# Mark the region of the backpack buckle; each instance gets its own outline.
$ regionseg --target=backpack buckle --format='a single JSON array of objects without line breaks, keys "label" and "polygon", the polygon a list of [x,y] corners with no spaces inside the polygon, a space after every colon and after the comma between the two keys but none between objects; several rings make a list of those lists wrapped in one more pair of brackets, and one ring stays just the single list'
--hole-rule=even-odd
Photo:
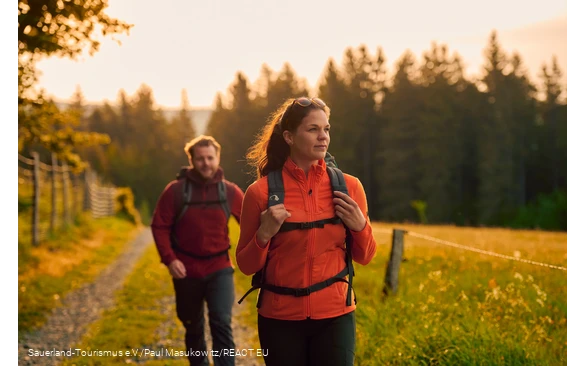
[{"label": "backpack buckle", "polygon": [[307,286],[307,288],[298,288],[294,289],[294,296],[297,297],[307,296],[310,294],[310,290]]},{"label": "backpack buckle", "polygon": [[311,222],[303,222],[301,223],[300,224],[300,229],[302,230],[311,229],[313,227]]}]

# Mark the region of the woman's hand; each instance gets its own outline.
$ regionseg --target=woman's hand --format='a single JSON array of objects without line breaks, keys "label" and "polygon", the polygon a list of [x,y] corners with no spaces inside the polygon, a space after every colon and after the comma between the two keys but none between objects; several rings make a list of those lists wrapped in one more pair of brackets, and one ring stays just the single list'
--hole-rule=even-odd
[{"label": "woman's hand", "polygon": [[336,196],[333,200],[335,206],[335,210],[336,214],[344,223],[350,230],[358,232],[364,229],[366,225],[366,219],[363,214],[357,203],[348,195],[338,191],[333,191],[334,195]]},{"label": "woman's hand", "polygon": [[268,242],[279,230],[285,220],[292,215],[285,209],[284,204],[279,204],[269,208],[261,213],[261,224],[257,232],[257,238],[260,246],[265,246]]}]

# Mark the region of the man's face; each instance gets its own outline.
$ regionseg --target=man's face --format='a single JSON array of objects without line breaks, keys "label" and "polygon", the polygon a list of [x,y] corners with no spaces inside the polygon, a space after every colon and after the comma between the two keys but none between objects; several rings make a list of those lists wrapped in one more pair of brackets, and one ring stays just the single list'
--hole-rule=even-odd
[{"label": "man's face", "polygon": [[196,171],[206,180],[212,178],[218,170],[219,164],[220,159],[214,146],[196,146],[193,150],[192,163]]}]

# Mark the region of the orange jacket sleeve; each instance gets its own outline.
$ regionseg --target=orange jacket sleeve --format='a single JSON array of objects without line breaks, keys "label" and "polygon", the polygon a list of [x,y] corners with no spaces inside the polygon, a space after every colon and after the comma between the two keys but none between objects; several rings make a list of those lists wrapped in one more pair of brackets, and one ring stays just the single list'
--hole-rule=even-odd
[{"label": "orange jacket sleeve", "polygon": [[241,272],[247,275],[251,275],[262,269],[266,261],[270,240],[264,248],[260,247],[257,242],[256,234],[261,222],[260,218],[262,211],[261,206],[262,198],[258,188],[258,184],[252,184],[247,190],[244,195],[242,207],[242,212],[240,224],[240,235],[236,251],[236,261]]},{"label": "orange jacket sleeve", "polygon": [[[364,189],[359,179],[355,178],[354,177],[356,184],[351,185],[354,187],[353,192],[348,192],[352,198],[356,201],[366,219],[366,226],[360,231],[351,231],[353,239],[352,250],[352,257],[354,261],[362,265],[367,265],[372,260],[376,253],[377,245],[374,238],[370,221],[368,215],[367,201]],[[348,178],[346,174],[346,181]]]}]

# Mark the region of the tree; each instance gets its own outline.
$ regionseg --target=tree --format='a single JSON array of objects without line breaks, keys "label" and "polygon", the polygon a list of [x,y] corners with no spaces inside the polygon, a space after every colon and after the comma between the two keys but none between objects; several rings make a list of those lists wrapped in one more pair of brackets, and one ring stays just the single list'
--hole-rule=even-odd
[{"label": "tree", "polygon": [[190,114],[190,107],[187,92],[184,88],[181,93],[181,108],[177,116],[172,120],[171,125],[171,131],[177,135],[176,141],[183,141],[186,143],[195,137],[196,134]]},{"label": "tree", "polygon": [[256,127],[260,125],[252,102],[250,85],[246,76],[242,73],[238,71],[228,93],[228,105],[224,107],[224,103],[220,96],[216,96],[216,107],[210,119],[208,126],[208,133],[216,139],[222,145],[221,159],[221,163],[226,177],[238,185],[245,190],[250,182],[249,176],[245,173],[246,166],[245,157],[246,152],[250,145],[256,132]]},{"label": "tree", "polygon": [[75,148],[85,146],[108,143],[108,136],[79,130],[79,115],[71,111],[62,112],[50,101],[46,99],[43,93],[38,93],[32,89],[36,81],[36,63],[41,57],[56,56],[76,58],[87,46],[91,55],[98,50],[100,43],[92,32],[97,27],[101,27],[102,35],[114,34],[122,32],[128,32],[131,26],[119,20],[110,17],[104,12],[108,4],[107,0],[74,1],[49,0],[45,1],[18,1],[18,52],[19,152],[28,147],[37,146],[58,154],[58,158],[67,160],[73,166],[79,168],[83,165],[80,156],[75,153]]},{"label": "tree", "polygon": [[466,113],[464,105],[459,103],[463,99],[459,96],[468,86],[468,82],[464,79],[462,67],[458,55],[450,56],[446,45],[439,46],[433,43],[430,51],[423,53],[423,61],[419,70],[419,83],[422,87],[421,91],[422,105],[417,114],[417,118],[419,126],[419,140],[416,148],[421,161],[418,165],[420,179],[417,183],[420,189],[421,199],[427,203],[429,220],[433,222],[453,223],[462,205],[463,187],[462,167],[466,158],[464,146],[463,133]]},{"label": "tree", "polygon": [[420,171],[418,167],[421,161],[417,148],[419,144],[421,131],[417,116],[418,111],[422,108],[421,88],[415,81],[415,56],[407,50],[396,63],[396,71],[391,81],[391,85],[381,104],[380,113],[382,119],[377,156],[382,162],[377,170],[376,179],[380,187],[378,208],[381,219],[396,221],[406,220],[414,221],[418,218],[410,203],[421,198],[418,183],[420,179]]},{"label": "tree", "polygon": [[285,63],[282,69],[274,79],[271,79],[266,92],[266,114],[275,111],[287,98],[295,98],[308,95],[308,92],[305,81],[300,79],[289,63]]},{"label": "tree", "polygon": [[18,1],[18,37],[19,71],[19,100],[36,79],[35,63],[43,56],[53,56],[76,58],[84,49],[89,48],[90,56],[99,50],[100,43],[93,32],[96,27],[100,27],[102,36],[127,32],[133,26],[109,16],[104,12],[108,6],[108,0],[95,0],[83,1],[79,0],[67,1],[58,0],[32,1]]},{"label": "tree", "polygon": [[337,115],[332,126],[332,152],[341,163],[345,171],[360,178],[367,193],[369,207],[372,217],[376,217],[376,207],[373,203],[377,201],[377,191],[372,167],[377,165],[375,154],[379,132],[379,125],[378,106],[385,89],[385,59],[380,48],[376,55],[371,55],[364,44],[355,49],[349,48],[345,52],[340,75],[345,85],[344,99],[335,101],[337,110],[331,112]]},{"label": "tree", "polygon": [[536,120],[534,95],[535,89],[527,79],[519,54],[508,58],[501,49],[495,32],[492,32],[486,51],[487,60],[482,82],[486,89],[486,95],[489,105],[487,119],[480,132],[482,136],[479,148],[479,207],[480,223],[497,224],[504,222],[512,216],[517,209],[526,203],[526,166],[527,152],[530,145],[529,130]]},{"label": "tree", "polygon": [[528,200],[534,201],[540,193],[549,194],[557,190],[566,191],[567,183],[567,108],[566,101],[562,100],[563,88],[561,81],[562,74],[554,57],[550,67],[543,65],[539,76],[541,80],[540,92],[545,97],[538,104],[538,119],[534,129],[534,142],[531,147],[528,171],[529,177],[528,181],[527,194]]}]

